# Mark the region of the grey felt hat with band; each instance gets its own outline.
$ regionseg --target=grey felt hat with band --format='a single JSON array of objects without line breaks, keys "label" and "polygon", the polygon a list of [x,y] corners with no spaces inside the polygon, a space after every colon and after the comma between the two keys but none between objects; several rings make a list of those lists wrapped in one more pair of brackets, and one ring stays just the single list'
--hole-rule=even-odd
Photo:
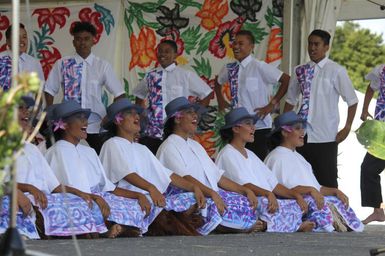
[{"label": "grey felt hat with band", "polygon": [[241,121],[247,119],[252,119],[255,125],[258,119],[257,115],[252,115],[243,107],[238,107],[240,108],[235,108],[225,115],[225,122],[224,126],[223,126],[219,129],[222,130],[230,128],[236,125]]},{"label": "grey felt hat with band", "polygon": [[65,101],[65,102],[58,104],[57,104],[53,107],[49,109],[47,116],[49,116],[50,121],[51,120],[57,120],[69,117],[75,114],[81,113],[85,114],[87,118],[89,117],[91,113],[91,109],[85,109],[81,108],[81,105],[75,101]]},{"label": "grey felt hat with band", "polygon": [[107,114],[105,123],[103,124],[103,128],[107,130],[109,130],[112,126],[114,122],[115,118],[115,117],[118,113],[123,111],[125,110],[134,109],[140,114],[143,110],[143,108],[137,105],[131,103],[129,99],[125,98],[121,98],[123,99],[119,99],[110,105],[107,109]]},{"label": "grey felt hat with band", "polygon": [[186,109],[193,108],[198,114],[202,114],[208,110],[202,106],[198,104],[192,103],[190,103],[186,97],[178,97],[168,103],[165,108],[166,114],[167,116],[164,122],[165,123],[179,111]]},{"label": "grey felt hat with band", "polygon": [[299,116],[293,111],[289,111],[289,112],[284,113],[275,118],[273,128],[269,135],[271,136],[272,135],[277,132],[281,130],[282,126],[288,125],[292,125],[297,123],[301,123],[305,124],[308,122]]}]

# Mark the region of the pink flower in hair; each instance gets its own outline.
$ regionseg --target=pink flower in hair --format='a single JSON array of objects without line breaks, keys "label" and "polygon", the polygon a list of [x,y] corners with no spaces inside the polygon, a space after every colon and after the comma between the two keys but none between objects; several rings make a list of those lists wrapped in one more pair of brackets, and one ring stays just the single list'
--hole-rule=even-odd
[{"label": "pink flower in hair", "polygon": [[293,127],[292,126],[285,125],[281,127],[281,128],[287,132],[292,132],[293,131]]},{"label": "pink flower in hair", "polygon": [[183,115],[184,114],[180,111],[176,112],[174,115],[173,113],[173,117],[177,118],[181,118]]},{"label": "pink flower in hair", "polygon": [[55,132],[60,129],[65,130],[65,125],[66,123],[61,119],[58,120],[53,122],[54,127],[53,130]]},{"label": "pink flower in hair", "polygon": [[115,115],[115,120],[117,124],[120,124],[123,120],[124,119],[123,116],[121,112],[119,112],[119,113]]}]

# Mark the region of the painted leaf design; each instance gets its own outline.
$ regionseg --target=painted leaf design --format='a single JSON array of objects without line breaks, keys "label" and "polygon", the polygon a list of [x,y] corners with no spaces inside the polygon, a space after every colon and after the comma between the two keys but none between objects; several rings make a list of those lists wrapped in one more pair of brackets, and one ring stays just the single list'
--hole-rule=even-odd
[{"label": "painted leaf design", "polygon": [[211,71],[212,73],[211,66],[209,60],[210,59],[201,58],[201,61],[195,58],[193,58],[195,64],[196,65],[192,66],[196,72],[199,76],[203,76],[209,78],[211,77]]},{"label": "painted leaf design", "polygon": [[197,52],[197,54],[201,54],[207,51],[210,41],[213,39],[216,33],[216,31],[214,30],[211,31],[205,34],[203,38],[199,41],[199,46]]},{"label": "painted leaf design", "polygon": [[255,44],[259,44],[264,38],[264,37],[269,34],[265,31],[265,28],[261,27],[260,26],[260,22],[253,23],[249,23],[245,22],[242,27],[242,29],[251,31],[254,36],[255,40]]},{"label": "painted leaf design", "polygon": [[106,31],[107,35],[109,35],[111,31],[111,27],[113,27],[115,26],[115,22],[110,10],[107,9],[102,6],[95,3],[94,7],[96,11],[97,11],[102,14],[101,15],[100,20],[103,24]]},{"label": "painted leaf design", "polygon": [[190,54],[191,51],[195,49],[196,45],[200,38],[201,37],[200,28],[199,26],[195,27],[190,27],[186,30],[181,33],[181,39],[183,40],[186,53],[189,54]]},{"label": "painted leaf design", "polygon": [[380,121],[376,120],[368,120],[363,122],[359,128],[356,132],[356,135],[359,142],[367,149],[369,153],[378,158],[385,160],[385,122]]}]

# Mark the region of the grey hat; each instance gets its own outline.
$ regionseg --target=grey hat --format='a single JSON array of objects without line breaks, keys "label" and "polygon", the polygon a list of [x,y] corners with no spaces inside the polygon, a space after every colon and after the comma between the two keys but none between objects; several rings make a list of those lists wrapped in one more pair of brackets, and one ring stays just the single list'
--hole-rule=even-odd
[{"label": "grey hat", "polygon": [[222,130],[227,129],[232,127],[239,123],[241,121],[247,119],[252,119],[255,125],[258,119],[257,115],[252,115],[243,107],[238,107],[240,108],[235,108],[225,115],[225,124],[219,129]]},{"label": "grey hat", "polygon": [[32,97],[24,95],[25,96],[21,96],[21,99],[24,104],[27,108],[29,108],[35,105],[35,101]]},{"label": "grey hat", "polygon": [[272,135],[281,130],[282,126],[288,125],[292,125],[297,123],[301,123],[305,124],[308,122],[299,116],[293,111],[289,111],[289,112],[284,113],[275,118],[273,128],[269,135],[271,136]]},{"label": "grey hat", "polygon": [[206,112],[207,110],[206,108],[198,104],[192,103],[190,103],[186,97],[178,97],[168,103],[165,108],[166,114],[167,116],[165,120],[165,123],[179,111],[186,109],[193,108],[198,114],[202,114]]},{"label": "grey hat", "polygon": [[110,105],[107,109],[107,114],[105,123],[103,124],[103,128],[107,130],[111,129],[114,122],[115,117],[118,113],[124,111],[122,110],[135,109],[139,114],[143,112],[143,108],[137,105],[131,103],[129,99],[125,98],[121,98],[123,99],[119,99]]},{"label": "grey hat", "polygon": [[49,115],[49,120],[53,121],[69,117],[75,114],[80,113],[84,113],[87,117],[87,118],[91,115],[91,110],[89,109],[85,109],[81,108],[81,105],[75,101],[65,101],[65,102],[58,104],[48,108],[49,110],[47,114],[48,117]]}]

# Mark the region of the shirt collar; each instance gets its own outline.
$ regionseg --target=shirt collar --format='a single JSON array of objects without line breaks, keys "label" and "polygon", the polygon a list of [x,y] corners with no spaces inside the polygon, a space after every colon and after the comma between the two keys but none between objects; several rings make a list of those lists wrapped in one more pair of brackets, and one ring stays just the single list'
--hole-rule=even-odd
[{"label": "shirt collar", "polygon": [[176,64],[174,63],[171,64],[165,68],[160,67],[163,69],[167,71],[167,72],[171,72],[172,71],[176,68]]},{"label": "shirt collar", "polygon": [[239,62],[241,66],[245,68],[252,60],[254,58],[250,55],[248,56],[240,62]]},{"label": "shirt collar", "polygon": [[[19,53],[19,58],[20,60],[25,61],[27,56],[26,57],[27,54],[23,52],[20,54]],[[8,55],[11,57],[12,57],[12,51],[11,50],[7,50],[6,53]]]},{"label": "shirt collar", "polygon": [[85,61],[87,64],[92,65],[93,63],[93,61],[95,57],[95,56],[91,51],[91,54],[85,59],[84,59],[79,55],[76,53],[75,55],[75,59],[77,63],[79,63]]},{"label": "shirt collar", "polygon": [[328,61],[328,57],[326,57],[317,63],[313,62],[314,61],[310,61],[310,65],[312,66],[316,65],[322,69],[324,66]]}]

